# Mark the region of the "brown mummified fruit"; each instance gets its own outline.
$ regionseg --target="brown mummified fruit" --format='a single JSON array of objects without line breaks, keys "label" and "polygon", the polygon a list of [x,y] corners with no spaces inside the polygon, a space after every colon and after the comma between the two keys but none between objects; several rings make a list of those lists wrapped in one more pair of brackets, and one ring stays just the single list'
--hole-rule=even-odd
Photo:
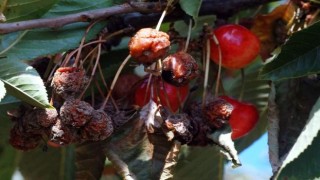
[{"label": "brown mummified fruit", "polygon": [[162,77],[165,81],[176,86],[183,86],[187,84],[192,80],[197,77],[199,73],[198,71],[198,67],[197,63],[191,55],[185,52],[181,51],[177,52],[177,53],[170,55],[163,60],[162,65],[163,63]]},{"label": "brown mummified fruit", "polygon": [[233,110],[233,106],[225,100],[220,98],[216,98],[207,102],[203,110],[202,111],[205,118],[207,120],[211,127],[219,129],[220,128],[226,124],[230,123],[229,122],[230,117]]},{"label": "brown mummified fruit", "polygon": [[70,126],[66,125],[59,119],[58,119],[55,124],[51,129],[51,141],[57,144],[61,145],[65,145],[76,142],[80,141],[80,137],[77,132],[77,129],[74,128]]},{"label": "brown mummified fruit", "polygon": [[58,113],[56,109],[35,109],[34,111],[35,117],[37,120],[37,121],[41,126],[46,128],[51,126],[55,124],[58,116]]},{"label": "brown mummified fruit", "polygon": [[82,92],[84,89],[89,80],[89,78],[85,75],[85,71],[82,69],[75,67],[61,67],[56,70],[56,71],[53,78],[52,83],[55,93],[59,94],[61,96],[65,99],[71,96],[72,97]]},{"label": "brown mummified fruit", "polygon": [[10,136],[9,143],[16,149],[25,151],[30,150],[35,148],[40,144],[41,140],[41,135],[35,134],[31,134],[27,133],[21,125],[17,124],[11,129],[10,134]]},{"label": "brown mummified fruit", "polygon": [[82,129],[81,134],[83,139],[88,140],[96,141],[103,140],[107,139],[112,133],[114,129],[113,126],[111,118],[105,112],[101,110],[95,110],[94,112],[93,110],[93,115],[91,121],[85,125],[86,126]]},{"label": "brown mummified fruit", "polygon": [[81,101],[77,99],[67,99],[64,103],[62,107],[60,109],[60,116],[62,123],[76,127],[81,127],[83,126],[92,119],[92,114],[94,110],[92,106],[88,103],[84,101]]},{"label": "brown mummified fruit", "polygon": [[193,136],[190,130],[192,131],[193,127],[192,127],[190,122],[190,118],[187,114],[183,113],[184,114],[174,114],[167,117],[164,124],[166,128],[174,133],[174,139],[176,139],[183,144],[187,144],[188,143],[192,140]]},{"label": "brown mummified fruit", "polygon": [[129,46],[130,54],[137,62],[147,64],[147,65],[151,64],[156,61],[156,60],[165,56],[169,48],[170,44],[169,36],[167,33],[159,31],[155,29],[149,28],[144,28],[140,30],[130,39]]}]

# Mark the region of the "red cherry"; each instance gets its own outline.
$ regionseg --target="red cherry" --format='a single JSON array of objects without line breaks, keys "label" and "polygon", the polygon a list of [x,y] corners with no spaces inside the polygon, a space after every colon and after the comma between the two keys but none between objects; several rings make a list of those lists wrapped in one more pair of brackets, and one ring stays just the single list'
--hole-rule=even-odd
[{"label": "red cherry", "polygon": [[[151,89],[152,87],[153,89],[153,99],[157,104],[157,90],[159,94],[160,103],[164,106],[170,109],[174,112],[175,112],[179,109],[180,105],[184,102],[188,94],[189,90],[189,89],[188,85],[177,87],[165,82],[160,79],[152,79],[148,92],[147,91],[148,78],[145,78],[138,86],[135,91],[134,101],[134,105],[135,104],[141,107],[142,107],[148,103],[150,99]],[[167,102],[167,98],[169,102],[168,104]]]},{"label": "red cherry", "polygon": [[[246,66],[250,63],[255,60],[259,53],[260,49],[260,42],[256,35],[244,27],[239,25],[235,25],[225,25],[218,28],[213,31],[214,34],[219,42],[221,48],[222,58],[222,66],[229,69],[240,69]],[[212,38],[210,42],[211,48],[211,58],[215,63],[219,64],[219,49],[217,45]]]},{"label": "red cherry", "polygon": [[231,116],[229,122],[230,125],[232,130],[232,139],[236,139],[240,138],[244,136],[254,128],[259,119],[259,113],[256,107],[252,104],[238,101],[227,96],[221,96],[221,98],[227,101],[231,104],[233,105],[234,109],[231,114]]}]

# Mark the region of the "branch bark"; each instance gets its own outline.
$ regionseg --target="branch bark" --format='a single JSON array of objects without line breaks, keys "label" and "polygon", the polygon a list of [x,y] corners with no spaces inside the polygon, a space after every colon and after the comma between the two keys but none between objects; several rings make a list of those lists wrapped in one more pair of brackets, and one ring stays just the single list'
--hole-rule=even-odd
[{"label": "branch bark", "polygon": [[[127,19],[128,23],[136,27],[142,27],[156,23],[155,18],[158,18],[160,16],[160,12],[165,8],[165,3],[153,3],[135,2],[130,4],[126,3],[124,4],[111,7],[77,13],[54,18],[50,18],[38,19],[16,22],[10,23],[0,23],[0,34],[5,34],[18,31],[30,29],[41,28],[59,28],[64,26],[68,24],[79,22],[89,22],[93,20],[105,18],[115,15],[127,14],[124,19]],[[223,1],[219,0],[203,0],[199,15],[206,15],[215,14],[219,17],[228,17],[233,15],[241,10],[254,7],[274,1],[278,0],[227,0]],[[171,14],[167,15],[166,21],[172,21],[182,19],[187,15],[178,7],[177,7]],[[136,13],[134,15],[129,13]]]},{"label": "branch bark", "polygon": [[158,3],[137,3],[131,4],[125,3],[125,4],[94,10],[86,11],[78,13],[63,16],[54,18],[50,18],[38,19],[24,21],[9,23],[0,23],[0,34],[5,34],[22,30],[32,29],[39,28],[59,28],[64,26],[68,24],[79,22],[89,22],[93,20],[99,19],[106,18],[113,15],[125,14],[135,12],[145,12],[143,13],[157,12],[161,11],[164,7],[163,7]]}]

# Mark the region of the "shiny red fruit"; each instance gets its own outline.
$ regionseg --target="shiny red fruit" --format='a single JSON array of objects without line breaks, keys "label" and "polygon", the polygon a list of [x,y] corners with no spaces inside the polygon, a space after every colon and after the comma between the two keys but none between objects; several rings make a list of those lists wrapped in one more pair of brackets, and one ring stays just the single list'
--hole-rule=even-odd
[{"label": "shiny red fruit", "polygon": [[[159,79],[152,79],[151,84],[148,90],[147,92],[147,90],[148,78],[145,78],[138,86],[135,91],[134,100],[134,104],[139,106],[142,107],[148,103],[150,99],[151,89],[152,87],[153,89],[153,101],[157,103],[157,93],[158,91],[160,102],[160,104],[170,109],[171,111],[176,112],[185,100],[188,94],[189,90],[189,89],[188,85],[179,87],[174,86]],[[169,103],[166,102],[168,101]]]},{"label": "shiny red fruit", "polygon": [[[250,63],[255,60],[259,53],[260,49],[260,42],[258,38],[251,31],[244,27],[239,25],[235,25],[231,24],[232,25],[225,25],[218,28],[213,31],[214,34],[219,42],[221,50],[222,56],[222,66],[229,69],[240,69],[246,66]],[[212,38],[210,43],[211,47],[211,58],[215,63],[219,64],[219,49],[217,45]]]},{"label": "shiny red fruit", "polygon": [[256,107],[252,104],[238,101],[227,96],[221,96],[221,98],[227,101],[232,105],[233,105],[234,109],[231,115],[229,122],[230,125],[232,130],[232,139],[237,139],[242,137],[252,130],[257,123],[259,119],[259,113]]}]

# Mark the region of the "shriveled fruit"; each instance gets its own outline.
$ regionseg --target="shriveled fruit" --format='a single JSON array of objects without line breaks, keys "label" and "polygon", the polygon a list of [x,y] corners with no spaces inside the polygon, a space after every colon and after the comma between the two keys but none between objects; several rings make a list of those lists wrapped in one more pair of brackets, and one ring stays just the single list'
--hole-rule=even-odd
[{"label": "shriveled fruit", "polygon": [[252,130],[257,123],[259,119],[259,113],[256,107],[252,104],[244,102],[241,102],[227,96],[220,96],[234,106],[234,109],[232,113],[229,121],[232,131],[232,139],[237,139],[242,137]]},{"label": "shriveled fruit", "polygon": [[203,110],[203,114],[205,118],[209,123],[212,126],[216,128],[220,128],[224,125],[229,123],[229,120],[234,108],[230,103],[225,100],[220,98],[216,98],[211,101],[207,102]]},{"label": "shriveled fruit", "polygon": [[[221,49],[222,61],[221,63],[223,67],[231,69],[238,69],[242,68],[246,66],[250,63],[255,60],[258,55],[260,51],[260,42],[256,35],[244,27],[239,25],[229,24],[231,25],[225,25],[218,28],[213,31],[213,33],[216,37],[219,43]],[[211,49],[211,58],[215,63],[219,64],[219,47],[212,37],[210,45]]]},{"label": "shriveled fruit", "polygon": [[9,143],[16,149],[20,150],[25,151],[29,150],[34,149],[40,144],[41,136],[36,134],[30,134],[24,131],[23,127],[22,127],[18,124],[17,124],[11,129],[10,134],[10,136]]},{"label": "shriveled fruit", "polygon": [[159,31],[155,29],[149,28],[144,28],[140,30],[130,39],[129,46],[130,54],[137,62],[145,64],[151,64],[158,59],[161,58],[166,55],[170,45],[169,36],[169,35],[164,32]]},{"label": "shriveled fruit", "polygon": [[183,86],[187,84],[199,74],[198,70],[198,66],[196,62],[193,57],[189,54],[185,52],[181,51],[177,52],[177,53],[170,55],[163,60],[162,65],[163,63],[162,77],[165,81],[176,86]]},{"label": "shriveled fruit", "polygon": [[193,136],[189,129],[192,129],[190,117],[187,114],[183,113],[181,114],[176,114],[168,116],[165,121],[165,126],[168,130],[173,131],[174,134],[174,138],[183,144],[187,144],[188,143],[192,140]]},{"label": "shriveled fruit", "polygon": [[51,126],[55,124],[56,121],[58,116],[58,111],[57,113],[56,109],[35,109],[34,111],[37,121],[41,126],[46,128]]},{"label": "shriveled fruit", "polygon": [[82,92],[87,84],[89,79],[88,78],[85,74],[85,70],[75,67],[61,67],[56,70],[56,71],[53,78],[52,83],[53,88],[55,92],[56,93],[60,95],[64,98],[74,97],[76,95]]},{"label": "shriveled fruit", "polygon": [[96,110],[93,112],[93,116],[91,121],[87,124],[86,125],[82,131],[82,137],[87,140],[97,141],[101,140],[105,140],[107,138],[112,134],[113,130],[113,126],[111,118],[103,111],[101,110]]},{"label": "shriveled fruit", "polygon": [[[148,82],[148,78],[145,78],[137,87],[135,90],[134,99],[134,104],[138,105],[138,106],[142,107],[148,103],[150,99],[151,91],[151,87],[153,90],[153,101],[160,104],[174,112],[175,112],[179,109],[180,105],[184,102],[188,94],[189,90],[189,89],[188,85],[179,87],[177,87],[165,82],[160,79],[153,79],[147,92],[147,88]],[[159,103],[157,99],[157,95],[158,93],[159,97],[160,102]]]},{"label": "shriveled fruit", "polygon": [[51,129],[51,137],[50,141],[59,145],[61,145],[60,146],[69,144],[74,142],[78,142],[80,136],[78,135],[77,130],[72,127],[65,124],[59,119],[58,119],[56,123]]},{"label": "shriveled fruit", "polygon": [[81,101],[77,99],[70,99],[66,100],[62,107],[60,109],[60,115],[62,123],[76,127],[81,127],[91,120],[93,111],[94,111],[93,107],[88,103],[84,101]]}]

